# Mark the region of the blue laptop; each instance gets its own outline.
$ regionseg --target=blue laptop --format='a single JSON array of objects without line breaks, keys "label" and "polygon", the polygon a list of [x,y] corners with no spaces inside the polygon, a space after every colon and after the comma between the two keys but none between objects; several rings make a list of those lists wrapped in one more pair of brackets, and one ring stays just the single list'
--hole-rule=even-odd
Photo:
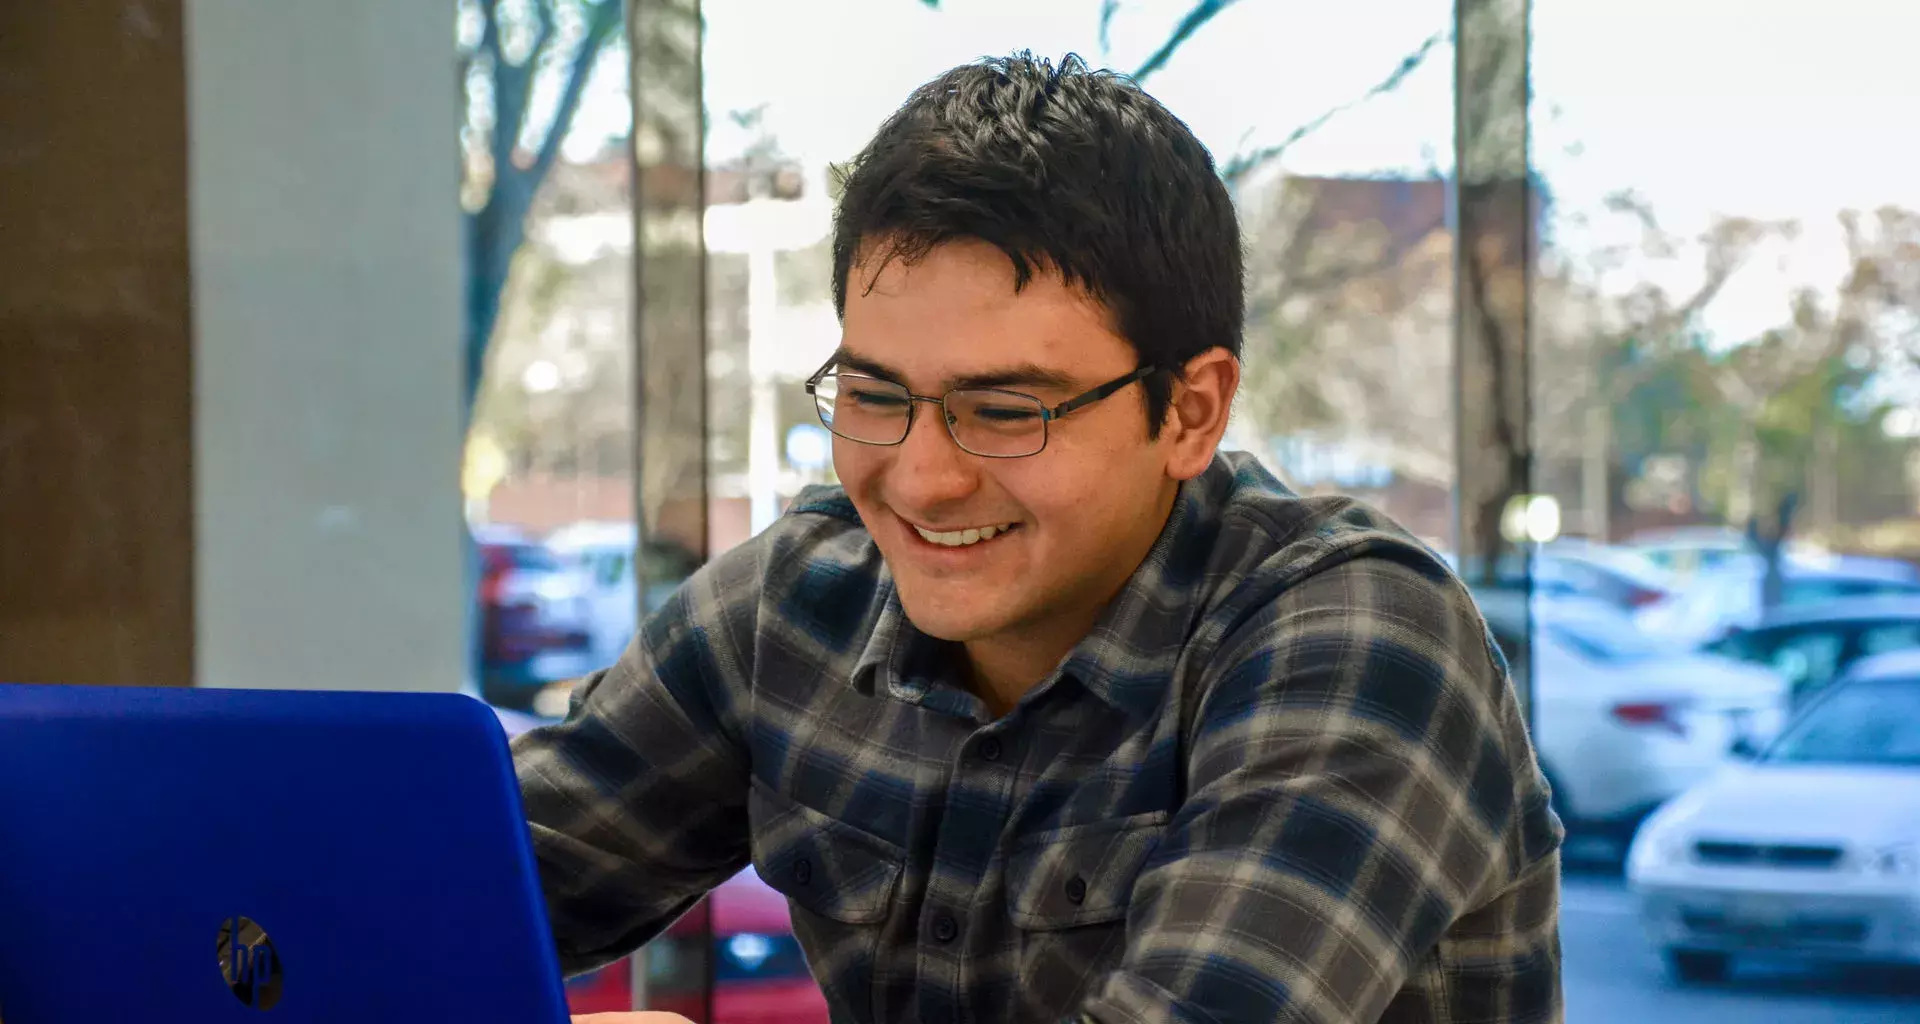
[{"label": "blue laptop", "polygon": [[442,1021],[464,1024],[565,1024],[567,1007],[503,730],[490,708],[465,696],[0,685],[0,1019],[7,1024],[70,1024],[76,1022],[325,1024]]}]

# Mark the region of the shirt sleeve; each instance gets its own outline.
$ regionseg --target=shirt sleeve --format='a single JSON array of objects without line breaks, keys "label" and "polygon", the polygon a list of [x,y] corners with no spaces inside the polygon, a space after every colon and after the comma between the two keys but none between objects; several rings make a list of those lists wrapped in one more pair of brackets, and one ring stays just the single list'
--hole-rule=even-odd
[{"label": "shirt sleeve", "polygon": [[523,733],[512,749],[555,941],[565,973],[573,974],[612,962],[648,941],[750,860],[747,817],[748,765],[744,723],[757,596],[757,545],[750,542],[703,567],[645,622],[617,664],[581,680],[565,722]]},{"label": "shirt sleeve", "polygon": [[1248,613],[1223,642],[1190,733],[1188,798],[1135,884],[1121,965],[1096,983],[1079,1019],[1098,1022],[1372,1022],[1386,1020],[1558,1021],[1561,1010],[1557,919],[1559,830],[1506,669],[1464,587],[1437,568],[1376,556],[1348,561],[1297,583]]}]

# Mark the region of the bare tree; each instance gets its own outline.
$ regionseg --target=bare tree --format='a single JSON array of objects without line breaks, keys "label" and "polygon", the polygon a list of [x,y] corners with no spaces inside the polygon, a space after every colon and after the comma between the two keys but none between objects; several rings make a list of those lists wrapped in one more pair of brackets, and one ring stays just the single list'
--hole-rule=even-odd
[{"label": "bare tree", "polygon": [[[1607,211],[1631,219],[1638,228],[1636,240],[1580,252],[1576,268],[1565,253],[1548,254],[1535,278],[1534,342],[1535,346],[1534,428],[1542,457],[1578,458],[1582,468],[1583,528],[1596,539],[1613,540],[1613,467],[1619,463],[1615,431],[1615,411],[1689,345],[1699,317],[1765,238],[1790,229],[1788,225],[1734,217],[1718,218],[1691,243],[1665,229],[1642,197],[1629,191],[1607,197]],[[1691,259],[1696,249],[1702,265],[1697,282],[1678,298],[1647,279],[1649,265]],[[1625,271],[1642,278],[1622,290],[1611,279]]]},{"label": "bare tree", "polygon": [[525,237],[527,215],[559,152],[600,58],[623,24],[623,0],[465,0],[460,7],[460,76],[466,99],[461,135],[464,175],[462,190],[466,255],[465,408],[469,414],[476,398],[511,264]]},{"label": "bare tree", "polygon": [[1888,328],[1910,320],[1914,308],[1908,287],[1920,270],[1920,215],[1889,207],[1866,219],[1851,209],[1838,214],[1846,252],[1846,267],[1830,295],[1805,287],[1789,297],[1787,321],[1709,362],[1710,380],[1717,398],[1739,414],[1742,429],[1735,446],[1724,509],[1730,522],[1744,523],[1761,507],[1759,415],[1773,397],[1837,358],[1848,357],[1863,367],[1881,362],[1902,338],[1888,336]]},{"label": "bare tree", "polygon": [[[1249,257],[1245,379],[1238,410],[1261,438],[1307,433],[1361,451],[1407,476],[1442,487],[1451,476],[1450,391],[1434,385],[1449,373],[1450,243],[1445,224],[1444,191],[1441,182],[1382,182],[1348,179],[1291,178],[1250,199],[1245,213]],[[1412,191],[1411,218],[1389,221],[1380,218],[1382,192],[1389,190]]]}]

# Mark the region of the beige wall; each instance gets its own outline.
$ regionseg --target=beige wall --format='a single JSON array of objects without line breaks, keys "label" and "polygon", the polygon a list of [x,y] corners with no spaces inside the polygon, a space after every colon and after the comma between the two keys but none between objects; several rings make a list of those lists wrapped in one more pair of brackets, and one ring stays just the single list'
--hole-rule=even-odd
[{"label": "beige wall", "polygon": [[185,17],[194,349],[195,680],[201,686],[455,690],[467,672],[459,482],[461,277],[453,4],[436,0],[187,0]]}]

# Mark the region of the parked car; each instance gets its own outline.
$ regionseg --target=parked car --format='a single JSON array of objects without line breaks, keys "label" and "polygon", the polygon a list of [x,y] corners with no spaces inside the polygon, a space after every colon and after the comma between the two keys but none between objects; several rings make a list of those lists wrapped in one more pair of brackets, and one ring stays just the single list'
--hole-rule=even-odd
[{"label": "parked car", "polygon": [[1677,977],[1691,982],[1722,979],[1740,953],[1790,954],[1810,960],[1920,963],[1920,652],[1902,651],[1865,658],[1805,708],[1753,763],[1735,767],[1662,807],[1635,837],[1627,870],[1645,928]]},{"label": "parked car", "polygon": [[1708,651],[1771,667],[1788,681],[1795,704],[1804,703],[1831,683],[1859,659],[1886,652],[1920,647],[1920,596],[1894,594],[1877,596],[1842,598],[1823,603],[1782,606],[1762,615],[1751,627],[1736,628],[1704,647]]},{"label": "parked car", "polygon": [[1628,611],[1656,604],[1671,596],[1677,585],[1672,575],[1642,554],[1633,550],[1583,541],[1567,540],[1543,545],[1533,560],[1535,591],[1596,598]]},{"label": "parked car", "polygon": [[[1728,561],[1712,570],[1699,573],[1678,594],[1638,611],[1635,619],[1643,629],[1691,645],[1710,643],[1736,628],[1750,628],[1758,622],[1762,612],[1761,590],[1765,571],[1761,558],[1750,555]],[[1822,604],[1844,598],[1888,594],[1920,594],[1920,568],[1900,560],[1860,556],[1790,557],[1782,560],[1782,605],[1791,607]]]},{"label": "parked car", "polygon": [[[1622,545],[1682,582],[1698,573],[1715,571],[1731,563],[1756,558],[1756,552],[1744,532],[1727,526],[1700,525],[1639,532]],[[1786,552],[1790,557],[1814,561],[1828,556],[1828,550],[1817,544],[1790,538],[1786,543]]]},{"label": "parked car", "polygon": [[[1634,552],[1581,541],[1560,541],[1534,548],[1528,560],[1510,556],[1499,562],[1497,576],[1490,586],[1503,590],[1521,590],[1529,581],[1534,594],[1546,597],[1598,600],[1628,611],[1661,602],[1671,595],[1673,583],[1667,574]],[[1470,558],[1464,568],[1451,553],[1441,552],[1441,558],[1467,578],[1478,580],[1478,562]]]},{"label": "parked car", "polygon": [[576,676],[591,670],[591,638],[587,581],[583,572],[565,565],[550,549],[510,527],[490,526],[474,530],[481,562],[480,589],[481,690],[488,702],[526,709],[545,684]]},{"label": "parked car", "polygon": [[1731,561],[1752,555],[1752,549],[1744,533],[1730,527],[1709,525],[1683,527],[1641,532],[1631,537],[1626,546],[1662,569],[1682,578],[1717,569]]},{"label": "parked car", "polygon": [[[700,905],[676,921],[647,947],[645,962],[648,1007],[718,1024],[829,1024],[828,1005],[811,974],[792,930],[787,899],[748,868],[714,889]],[[569,1011],[575,1015],[633,1009],[633,960],[627,959],[567,980]],[[542,724],[520,711],[494,709],[510,738]],[[699,955],[709,923],[711,927],[711,1014],[707,1002],[708,965]]]},{"label": "parked car", "polygon": [[1512,660],[1516,686],[1533,692],[1533,736],[1538,757],[1553,786],[1555,809],[1571,832],[1615,840],[1623,847],[1643,818],[1662,803],[1725,766],[1736,743],[1763,743],[1785,720],[1785,681],[1769,670],[1648,637],[1635,628],[1630,618],[1603,602],[1535,597],[1529,657],[1516,659],[1527,603],[1510,591],[1477,594],[1494,637]]},{"label": "parked car", "polygon": [[[615,662],[635,633],[639,620],[664,604],[681,582],[698,567],[698,558],[674,543],[652,539],[642,548],[637,527],[631,522],[592,521],[568,525],[550,533],[545,542],[563,561],[581,572],[588,583],[589,626],[591,658],[596,668]],[[635,553],[640,552],[637,567]]]}]

